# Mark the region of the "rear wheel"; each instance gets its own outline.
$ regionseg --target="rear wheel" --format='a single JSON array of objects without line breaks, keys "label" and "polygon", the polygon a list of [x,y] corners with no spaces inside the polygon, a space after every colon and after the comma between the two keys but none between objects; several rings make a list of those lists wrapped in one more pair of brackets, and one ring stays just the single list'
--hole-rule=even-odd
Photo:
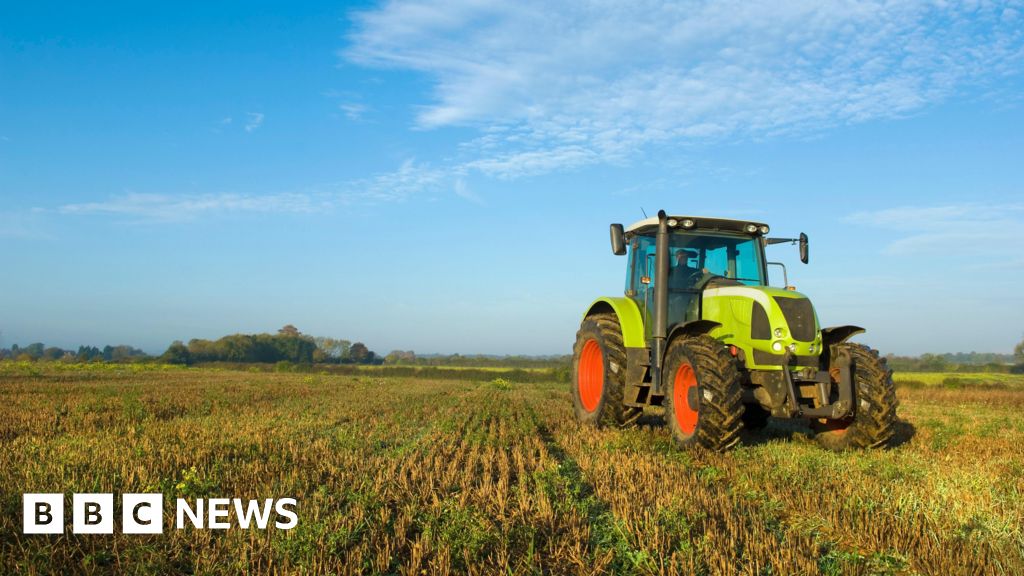
[{"label": "rear wheel", "polygon": [[845,343],[837,346],[849,351],[852,361],[851,369],[854,387],[854,416],[841,420],[823,421],[817,420],[812,423],[818,443],[828,449],[838,451],[853,448],[878,448],[886,446],[894,436],[897,422],[896,411],[898,404],[891,375],[884,358],[880,358],[878,352],[860,344]]},{"label": "rear wheel", "polygon": [[595,426],[627,423],[630,414],[623,404],[625,369],[625,354],[620,325],[614,313],[593,314],[585,318],[581,325],[574,348],[573,377],[570,390],[577,419],[582,423]]},{"label": "rear wheel", "polygon": [[706,335],[674,339],[666,350],[664,379],[666,418],[675,443],[681,447],[702,446],[712,450],[723,451],[738,444],[744,409],[739,375],[735,360],[720,342]]}]

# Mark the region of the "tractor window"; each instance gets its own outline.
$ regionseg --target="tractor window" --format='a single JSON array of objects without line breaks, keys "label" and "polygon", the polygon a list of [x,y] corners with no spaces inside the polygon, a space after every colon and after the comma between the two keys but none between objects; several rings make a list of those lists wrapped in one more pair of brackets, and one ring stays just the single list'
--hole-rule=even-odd
[{"label": "tractor window", "polygon": [[713,274],[729,277],[728,270],[727,246],[710,246],[704,250],[704,258],[703,267]]},{"label": "tractor window", "polygon": [[690,265],[694,265],[710,274],[732,279],[748,285],[764,285],[758,239],[747,236],[703,234],[699,235],[677,234],[671,238],[671,248],[685,248],[685,253],[689,256],[687,260]]},{"label": "tractor window", "polygon": [[759,256],[760,252],[756,240],[750,240],[736,244],[736,250],[737,254],[735,259],[736,267],[736,279],[739,281],[749,285],[758,285],[767,282],[762,282],[761,266],[759,260]]},{"label": "tractor window", "polygon": [[645,329],[648,337],[651,324],[649,311],[653,298],[655,238],[647,236],[637,236],[629,244],[628,267],[626,285],[626,295],[633,299],[640,309],[644,322]]}]

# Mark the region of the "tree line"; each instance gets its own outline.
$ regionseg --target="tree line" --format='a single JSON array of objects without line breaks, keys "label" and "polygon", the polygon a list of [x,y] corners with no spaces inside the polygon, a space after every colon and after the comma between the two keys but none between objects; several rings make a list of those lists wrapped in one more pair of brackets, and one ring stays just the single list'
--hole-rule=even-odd
[{"label": "tree line", "polygon": [[305,335],[292,325],[287,325],[274,334],[233,334],[216,340],[192,339],[186,344],[180,341],[174,341],[159,359],[170,364],[191,364],[207,362],[255,363],[272,363],[287,362],[299,364],[379,364],[384,360],[360,341],[353,343],[347,340]]},{"label": "tree line", "polygon": [[[97,347],[83,345],[74,350],[51,346],[38,342],[22,347],[16,344],[8,348],[0,348],[0,360],[88,362],[158,362],[187,365],[212,362],[246,363],[341,364],[382,364],[400,366],[441,367],[496,367],[525,369],[534,368],[564,370],[571,367],[571,355],[532,356],[462,355],[417,355],[413,350],[395,350],[382,357],[361,342],[302,334],[294,325],[286,325],[274,334],[232,334],[216,340],[192,339],[185,343],[176,340],[160,356],[152,356],[137,348],[127,345]],[[981,353],[977,352],[936,354],[926,353],[916,357],[887,355],[888,366],[897,371],[912,372],[997,372],[1024,373],[1024,339],[1015,346],[1013,354]]]},{"label": "tree line", "polygon": [[37,360],[52,361],[58,360],[84,362],[96,361],[119,362],[131,362],[149,359],[151,357],[143,351],[128,345],[106,346],[99,348],[95,346],[79,346],[78,351],[52,346],[48,347],[37,341],[24,347],[14,344],[9,348],[0,348],[0,360],[37,361]]},{"label": "tree line", "polygon": [[888,355],[887,360],[889,367],[896,371],[907,372],[967,372],[1024,373],[1024,340],[1017,345],[1013,354],[977,353],[979,352],[938,354],[926,353],[915,357]]}]

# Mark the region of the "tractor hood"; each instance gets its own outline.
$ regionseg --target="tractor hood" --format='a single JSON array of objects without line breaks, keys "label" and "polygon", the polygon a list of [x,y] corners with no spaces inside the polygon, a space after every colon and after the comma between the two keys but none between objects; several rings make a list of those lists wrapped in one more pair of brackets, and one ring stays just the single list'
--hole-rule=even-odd
[{"label": "tractor hood", "polygon": [[787,350],[796,357],[795,366],[817,366],[821,345],[820,327],[813,306],[808,298],[801,293],[777,288],[760,286],[725,286],[706,288],[702,294],[701,318],[721,323],[713,334],[728,344],[736,346],[744,351],[748,367],[780,367]]}]

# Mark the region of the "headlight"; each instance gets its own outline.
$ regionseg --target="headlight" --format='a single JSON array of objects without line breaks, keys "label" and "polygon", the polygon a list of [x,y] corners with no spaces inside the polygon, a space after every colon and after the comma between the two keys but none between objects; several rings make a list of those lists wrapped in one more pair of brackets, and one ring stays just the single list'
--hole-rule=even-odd
[{"label": "headlight", "polygon": [[795,354],[796,348],[796,344],[792,343],[787,346],[787,350],[790,352],[794,352]]},{"label": "headlight", "polygon": [[691,219],[684,219],[682,222],[682,226],[685,228],[692,228],[695,224],[695,222]]},{"label": "headlight", "polygon": [[676,219],[669,219],[667,222],[668,226],[673,227],[677,226],[678,222]]},{"label": "headlight", "polygon": [[776,341],[772,343],[772,349],[777,352],[781,352],[783,348],[783,346],[782,342]]},{"label": "headlight", "polygon": [[810,344],[808,348],[808,352],[810,353],[814,353],[815,352],[815,348],[814,344]]},{"label": "headlight", "polygon": [[784,335],[784,330],[780,327],[776,327],[778,328],[775,328],[773,333],[776,338],[782,338]]},{"label": "headlight", "polygon": [[769,232],[769,227],[766,225],[762,225],[760,228],[760,232],[763,234],[768,234]]},{"label": "headlight", "polygon": [[756,233],[757,231],[757,226],[753,224],[748,224],[745,229],[747,233]]}]

